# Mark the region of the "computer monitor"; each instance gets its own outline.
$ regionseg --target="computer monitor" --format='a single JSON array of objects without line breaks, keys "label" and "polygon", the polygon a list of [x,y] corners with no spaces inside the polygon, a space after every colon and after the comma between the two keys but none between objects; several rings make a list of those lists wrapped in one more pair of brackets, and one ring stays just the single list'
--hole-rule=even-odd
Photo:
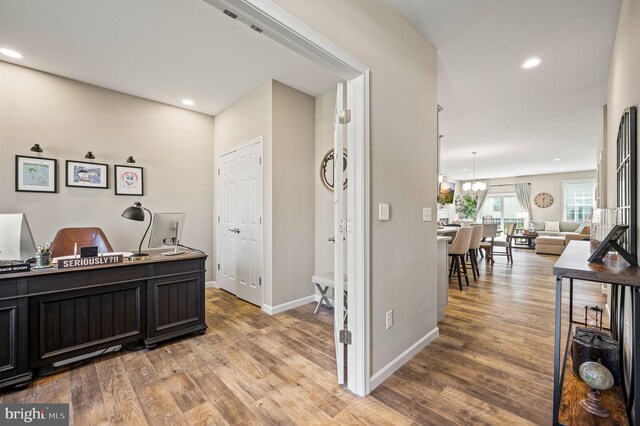
[{"label": "computer monitor", "polygon": [[174,246],[174,251],[161,253],[163,255],[176,255],[182,253],[179,249],[179,245],[182,235],[185,218],[185,213],[155,213],[149,242],[149,248],[159,248],[167,246]]},{"label": "computer monitor", "polygon": [[0,261],[15,261],[26,260],[36,255],[36,246],[25,215],[23,214],[0,214]]}]

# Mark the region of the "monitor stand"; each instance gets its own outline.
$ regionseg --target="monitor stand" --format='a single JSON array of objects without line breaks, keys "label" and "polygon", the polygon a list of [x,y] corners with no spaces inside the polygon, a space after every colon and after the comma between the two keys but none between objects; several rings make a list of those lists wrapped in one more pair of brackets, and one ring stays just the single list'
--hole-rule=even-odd
[{"label": "monitor stand", "polygon": [[175,241],[174,250],[172,251],[160,253],[161,255],[166,256],[172,256],[179,255],[185,253],[184,251],[180,251],[179,248],[179,242],[176,237]]}]

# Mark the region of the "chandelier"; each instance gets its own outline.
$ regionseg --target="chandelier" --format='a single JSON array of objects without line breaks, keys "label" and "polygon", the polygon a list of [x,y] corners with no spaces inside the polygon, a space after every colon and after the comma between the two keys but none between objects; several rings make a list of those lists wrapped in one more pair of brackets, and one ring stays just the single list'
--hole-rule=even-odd
[{"label": "chandelier", "polygon": [[469,191],[474,192],[486,190],[487,186],[486,183],[482,182],[476,182],[475,177],[475,157],[477,153],[478,152],[472,152],[473,160],[473,181],[471,182],[467,182],[463,184],[463,189],[465,192]]}]

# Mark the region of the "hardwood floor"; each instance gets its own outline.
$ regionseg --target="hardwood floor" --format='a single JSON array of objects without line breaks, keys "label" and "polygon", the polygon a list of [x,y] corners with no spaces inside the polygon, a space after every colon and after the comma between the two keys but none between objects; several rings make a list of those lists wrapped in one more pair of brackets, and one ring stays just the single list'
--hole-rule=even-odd
[{"label": "hardwood floor", "polygon": [[[207,289],[207,322],[210,328],[204,336],[192,336],[161,345],[154,351],[122,352],[107,355],[69,371],[37,379],[25,390],[0,393],[0,403],[36,402],[71,403],[72,425],[117,424],[137,425],[186,424],[434,424],[547,424],[551,422],[554,286],[551,268],[557,257],[537,255],[531,251],[514,250],[514,265],[509,265],[500,257],[492,268],[481,262],[481,279],[460,292],[455,281],[450,282],[450,302],[445,320],[440,323],[440,337],[420,353],[366,398],[358,398],[336,384],[331,312],[323,309],[315,316],[311,304],[272,317],[220,290]],[[599,289],[576,284],[576,312],[582,312],[580,304],[604,303]]]}]

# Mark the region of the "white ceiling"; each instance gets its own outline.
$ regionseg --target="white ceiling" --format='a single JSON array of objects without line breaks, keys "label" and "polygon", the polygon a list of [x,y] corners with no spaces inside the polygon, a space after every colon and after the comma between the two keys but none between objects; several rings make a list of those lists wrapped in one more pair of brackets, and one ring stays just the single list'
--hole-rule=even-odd
[{"label": "white ceiling", "polygon": [[[619,0],[392,0],[438,50],[438,103],[445,108],[440,115],[440,133],[444,135],[442,139],[442,171],[447,177],[464,180],[472,178],[472,151],[477,151],[476,178],[505,177],[596,169],[596,150],[602,106],[606,103],[606,83],[620,4]],[[523,70],[520,65],[531,56],[539,56],[543,63],[535,69]]]},{"label": "white ceiling", "polygon": [[0,47],[12,48],[23,54],[24,59],[14,60],[1,55],[0,59],[58,75],[180,107],[182,98],[192,99],[196,105],[186,108],[212,115],[218,113],[271,78],[314,96],[324,93],[333,87],[339,78],[238,21],[233,20],[201,0],[0,0]]}]

